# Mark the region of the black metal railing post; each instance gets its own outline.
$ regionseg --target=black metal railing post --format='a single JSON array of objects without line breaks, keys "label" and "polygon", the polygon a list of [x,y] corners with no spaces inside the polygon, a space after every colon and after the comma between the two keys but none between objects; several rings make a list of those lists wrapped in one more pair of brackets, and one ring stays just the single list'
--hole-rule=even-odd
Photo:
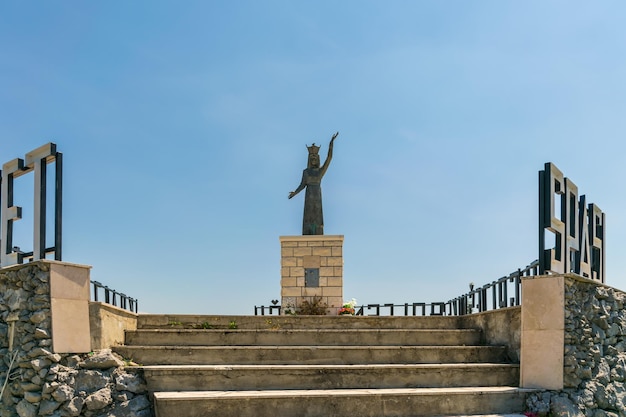
[{"label": "black metal railing post", "polygon": [[93,301],[97,302],[100,300],[99,293],[101,289],[104,295],[104,303],[118,307],[118,297],[119,299],[119,307],[130,311],[136,313],[138,312],[138,300],[119,292],[104,285],[97,281],[91,281],[93,288]]}]

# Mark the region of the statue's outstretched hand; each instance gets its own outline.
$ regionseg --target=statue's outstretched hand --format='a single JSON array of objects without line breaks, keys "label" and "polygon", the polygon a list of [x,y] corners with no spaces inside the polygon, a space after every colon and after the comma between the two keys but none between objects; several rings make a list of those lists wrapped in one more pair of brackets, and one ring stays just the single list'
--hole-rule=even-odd
[{"label": "statue's outstretched hand", "polygon": [[296,193],[292,191],[292,192],[289,193],[288,199],[290,199],[296,195]]},{"label": "statue's outstretched hand", "polygon": [[337,132],[332,136],[331,141],[334,141],[336,137],[337,137],[339,133]]}]

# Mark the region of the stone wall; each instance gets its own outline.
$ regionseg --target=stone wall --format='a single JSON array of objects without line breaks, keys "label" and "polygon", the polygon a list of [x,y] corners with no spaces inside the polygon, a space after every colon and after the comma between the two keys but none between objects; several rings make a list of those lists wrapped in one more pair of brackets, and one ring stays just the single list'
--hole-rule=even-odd
[{"label": "stone wall", "polygon": [[529,410],[544,415],[550,412],[555,415],[599,417],[610,416],[626,416],[626,311],[624,307],[626,300],[626,293],[599,283],[572,275],[565,275],[564,280],[564,324],[563,389],[558,391],[545,391],[531,396],[528,402]]},{"label": "stone wall", "polygon": [[91,343],[92,349],[105,349],[110,347],[124,344],[125,330],[137,330],[137,314],[127,310],[101,302],[89,302],[89,312]]},{"label": "stone wall", "polygon": [[[309,235],[305,236],[281,236],[281,302],[284,314],[290,309],[298,309],[304,300],[310,301],[317,297],[329,307],[329,314],[336,315],[343,304],[343,235]],[[306,282],[304,272],[308,269],[317,269],[319,276],[318,282],[313,286]]]},{"label": "stone wall", "polygon": [[521,317],[521,306],[516,306],[467,315],[460,316],[461,325],[465,328],[480,329],[482,336],[482,343],[486,345],[497,345],[506,346],[509,358],[512,362],[519,363],[520,359]]},{"label": "stone wall", "polygon": [[[110,416],[147,417],[153,415],[147,394],[146,385],[140,370],[125,365],[121,358],[115,356],[108,350],[78,354],[74,353],[55,353],[52,327],[51,270],[66,266],[52,261],[37,261],[29,264],[0,269],[0,417],[69,416],[82,416],[89,417]],[[60,311],[67,311],[62,304],[63,297],[56,297]],[[75,307],[75,300],[68,298],[71,305],[69,311]]]}]

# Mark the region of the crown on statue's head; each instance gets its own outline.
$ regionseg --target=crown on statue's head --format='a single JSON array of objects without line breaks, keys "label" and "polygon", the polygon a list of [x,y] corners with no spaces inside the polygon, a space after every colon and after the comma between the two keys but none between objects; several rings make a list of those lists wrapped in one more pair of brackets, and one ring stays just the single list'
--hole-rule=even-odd
[{"label": "crown on statue's head", "polygon": [[315,145],[315,143],[314,142],[311,146],[307,146],[307,147],[309,154],[310,155],[314,154],[318,154],[320,147]]}]

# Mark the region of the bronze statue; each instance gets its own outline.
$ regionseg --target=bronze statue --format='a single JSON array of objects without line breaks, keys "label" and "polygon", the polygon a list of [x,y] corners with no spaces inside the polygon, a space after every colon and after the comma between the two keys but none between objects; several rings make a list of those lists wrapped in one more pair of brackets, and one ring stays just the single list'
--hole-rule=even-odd
[{"label": "bronze statue", "polygon": [[308,166],[303,172],[301,183],[296,190],[289,193],[289,199],[295,196],[306,187],[302,235],[323,235],[324,226],[322,205],[321,182],[332,159],[333,147],[334,141],[338,135],[337,131],[332,137],[329,146],[328,154],[325,163],[320,167],[320,158],[318,153],[320,148],[313,143],[311,147],[307,146],[309,154],[308,157]]}]

